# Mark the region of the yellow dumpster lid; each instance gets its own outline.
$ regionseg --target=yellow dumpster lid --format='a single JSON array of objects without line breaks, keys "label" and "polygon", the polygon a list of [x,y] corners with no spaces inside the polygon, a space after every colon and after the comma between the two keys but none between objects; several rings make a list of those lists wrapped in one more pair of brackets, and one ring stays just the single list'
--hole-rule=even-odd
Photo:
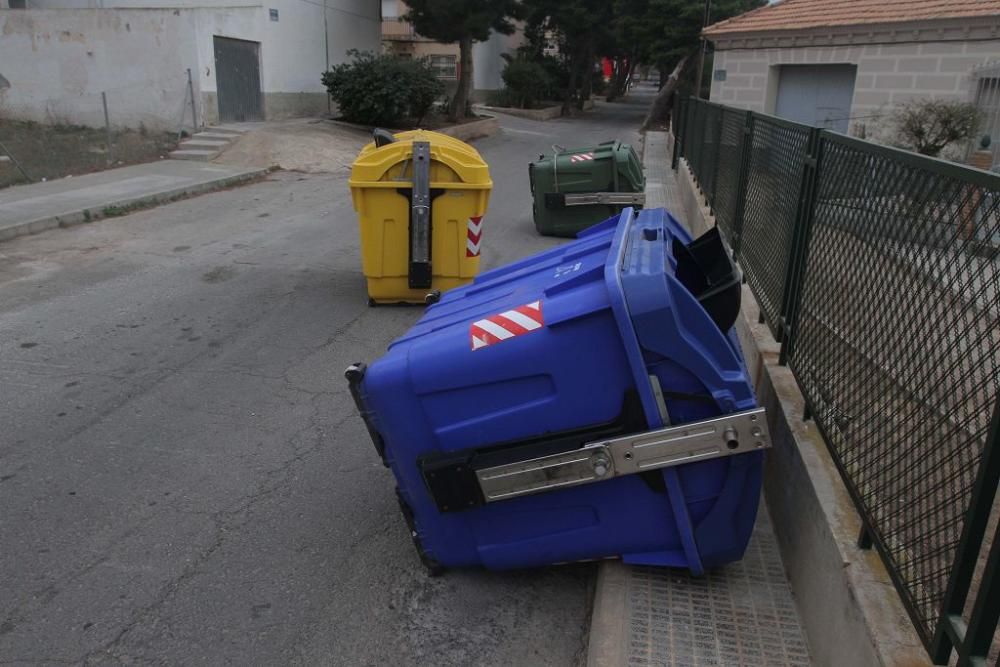
[{"label": "yellow dumpster lid", "polygon": [[385,180],[387,172],[396,165],[412,158],[412,145],[414,141],[424,141],[430,144],[431,160],[439,162],[451,168],[459,178],[459,182],[488,188],[492,186],[488,166],[477,151],[470,145],[455,138],[441,133],[422,130],[413,130],[395,134],[396,142],[376,148],[374,141],[365,145],[353,164],[349,184],[354,187]]}]

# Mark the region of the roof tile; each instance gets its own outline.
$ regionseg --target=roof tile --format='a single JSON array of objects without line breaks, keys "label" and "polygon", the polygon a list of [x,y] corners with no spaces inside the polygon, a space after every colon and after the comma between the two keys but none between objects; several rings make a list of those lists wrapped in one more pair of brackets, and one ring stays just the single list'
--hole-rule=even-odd
[{"label": "roof tile", "polygon": [[835,26],[864,25],[942,19],[1000,16],[1000,0],[784,0],[711,25],[704,30],[704,34],[709,37],[726,34],[750,32],[765,32]]}]

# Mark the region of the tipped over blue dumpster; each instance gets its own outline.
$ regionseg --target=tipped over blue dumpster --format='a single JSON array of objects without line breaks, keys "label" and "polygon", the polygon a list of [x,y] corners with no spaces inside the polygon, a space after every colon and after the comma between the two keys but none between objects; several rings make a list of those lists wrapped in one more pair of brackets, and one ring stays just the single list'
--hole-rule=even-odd
[{"label": "tipped over blue dumpster", "polygon": [[575,241],[478,276],[472,284],[446,292],[413,328],[372,365],[354,364],[346,371],[351,390],[380,457],[396,476],[398,499],[420,556],[431,571],[477,565],[499,570],[612,557],[631,563],[686,568],[694,573],[742,558],[752,531],[760,496],[763,450],[771,446],[764,411],[757,406],[733,327],[739,312],[741,280],[717,231],[693,240],[664,209],[628,210],[582,233]]}]

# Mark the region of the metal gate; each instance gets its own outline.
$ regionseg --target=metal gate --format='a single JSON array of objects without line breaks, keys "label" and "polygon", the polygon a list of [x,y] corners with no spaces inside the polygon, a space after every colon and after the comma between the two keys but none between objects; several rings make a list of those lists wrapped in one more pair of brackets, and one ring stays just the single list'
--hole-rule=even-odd
[{"label": "metal gate", "polygon": [[848,133],[857,67],[853,65],[783,65],[780,69],[775,114],[780,117],[808,125],[824,127],[844,134]]},{"label": "metal gate", "polygon": [[264,119],[260,74],[259,43],[215,36],[214,47],[219,117],[222,122],[260,121]]}]

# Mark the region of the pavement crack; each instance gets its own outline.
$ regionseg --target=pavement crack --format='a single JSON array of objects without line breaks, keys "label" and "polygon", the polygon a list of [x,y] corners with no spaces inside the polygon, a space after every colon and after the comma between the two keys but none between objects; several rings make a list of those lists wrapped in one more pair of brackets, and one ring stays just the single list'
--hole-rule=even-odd
[{"label": "pavement crack", "polygon": [[[318,423],[319,413],[315,409],[306,424],[289,438],[289,444],[304,438],[312,430],[311,444],[305,448],[297,451],[280,465],[263,473],[265,479],[254,492],[246,496],[237,506],[212,513],[204,513],[215,523],[215,535],[210,544],[175,577],[162,586],[152,600],[136,613],[111,639],[74,662],[89,664],[98,657],[105,656],[115,659],[120,658],[116,651],[131,632],[156,614],[177,592],[182,586],[200,573],[202,565],[224,546],[227,540],[251,521],[251,511],[255,505],[273,495],[285,486],[291,469],[327,444],[324,430]],[[349,413],[332,425],[332,429],[337,429],[354,415]]]}]

